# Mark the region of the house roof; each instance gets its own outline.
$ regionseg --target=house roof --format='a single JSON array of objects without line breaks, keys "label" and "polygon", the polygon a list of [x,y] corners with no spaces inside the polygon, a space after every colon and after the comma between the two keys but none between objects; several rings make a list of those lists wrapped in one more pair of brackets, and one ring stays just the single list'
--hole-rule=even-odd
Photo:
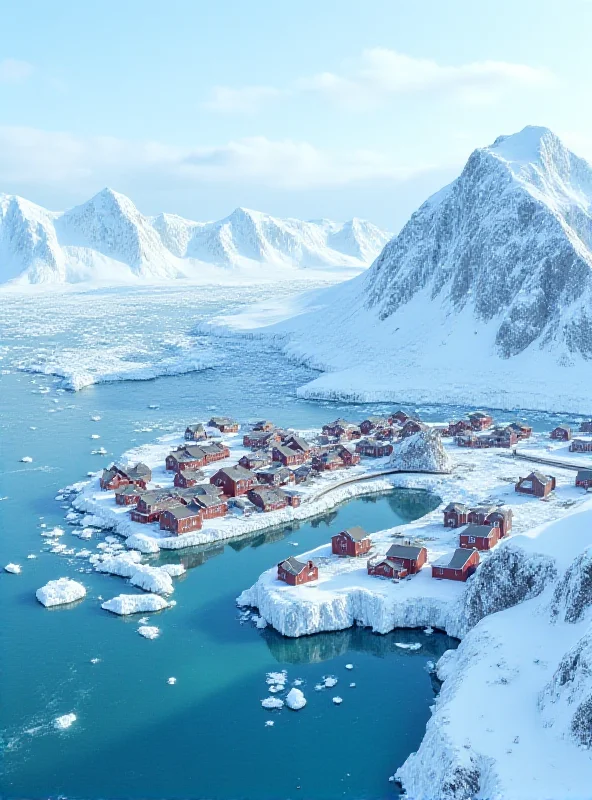
[{"label": "house roof", "polygon": [[273,449],[284,455],[288,457],[295,455],[296,451],[284,445],[280,444],[276,444]]},{"label": "house roof", "polygon": [[258,496],[265,504],[269,503],[273,503],[286,499],[286,494],[281,489],[272,487],[258,487],[249,491],[249,497],[254,496]]},{"label": "house roof", "polygon": [[276,463],[262,468],[256,471],[257,476],[262,474],[267,475],[275,475],[277,474],[289,476],[292,473],[289,469],[281,464]]},{"label": "house roof", "polygon": [[477,506],[473,507],[469,510],[473,513],[480,513],[486,515],[486,516],[492,513],[498,509],[497,505],[491,504],[484,505]]},{"label": "house roof", "polygon": [[578,470],[576,477],[576,480],[592,480],[592,469],[585,469],[581,470]]},{"label": "house roof", "polygon": [[122,470],[127,476],[133,479],[144,478],[151,478],[151,469],[147,465],[142,462],[138,462],[135,466],[131,467],[127,467]]},{"label": "house roof", "polygon": [[396,571],[401,571],[405,568],[399,563],[387,557],[377,557],[369,561],[370,564],[375,567],[381,564],[386,564],[392,569]]},{"label": "house roof", "polygon": [[386,554],[386,558],[397,559],[407,559],[416,560],[418,557],[422,549],[424,549],[422,545],[407,545],[393,544],[388,550]]},{"label": "house roof", "polygon": [[187,505],[180,504],[174,505],[167,509],[164,513],[167,513],[177,519],[193,517],[199,515],[201,510],[196,505],[190,504]]},{"label": "house roof", "polygon": [[447,555],[442,557],[435,562],[433,566],[443,567],[453,569],[462,569],[474,552],[474,549],[458,548],[450,555]]},{"label": "house roof", "polygon": [[115,496],[122,495],[139,495],[144,492],[137,486],[130,484],[128,484],[120,488],[115,491]]},{"label": "house roof", "polygon": [[355,542],[359,542],[368,537],[368,533],[360,526],[355,526],[344,530],[340,532],[346,535]]},{"label": "house roof", "polygon": [[468,511],[468,507],[466,504],[459,502],[451,502],[445,507],[444,512],[452,512],[456,511],[459,512],[464,512]]},{"label": "house roof", "polygon": [[233,481],[246,480],[256,480],[256,476],[250,470],[246,469],[239,465],[229,467],[225,467],[219,470],[216,474],[222,473],[228,477]]},{"label": "house roof", "polygon": [[383,424],[388,425],[388,421],[386,417],[382,416],[374,415],[369,415],[363,422],[369,422],[376,425],[379,424]]},{"label": "house roof", "polygon": [[285,571],[293,575],[299,575],[303,570],[307,568],[307,562],[302,562],[294,557],[289,557],[283,561],[279,564]]},{"label": "house roof", "polygon": [[310,445],[304,438],[294,435],[290,435],[287,439],[285,443],[288,447],[290,442],[294,443],[297,447],[299,449],[306,451],[310,450]]},{"label": "house roof", "polygon": [[209,422],[212,426],[223,425],[235,425],[237,424],[235,420],[229,417],[223,416],[217,416],[211,418]]},{"label": "house roof", "polygon": [[469,414],[468,415],[468,419],[475,418],[481,419],[485,418],[489,418],[490,415],[480,411],[476,411]]},{"label": "house roof", "polygon": [[495,529],[493,526],[485,524],[483,525],[472,523],[468,525],[461,531],[461,535],[477,537],[490,537],[493,533]]},{"label": "house roof", "polygon": [[198,423],[196,424],[188,425],[186,428],[187,431],[196,432],[204,432],[204,427],[202,423]]},{"label": "house roof", "polygon": [[523,480],[530,479],[534,477],[537,481],[545,485],[552,479],[548,476],[539,471],[533,471]]},{"label": "house roof", "polygon": [[566,425],[559,425],[553,430],[562,430],[567,432],[571,432],[571,427]]},{"label": "house roof", "polygon": [[192,503],[193,504],[207,508],[220,505],[223,501],[221,499],[219,495],[215,494],[208,493],[204,493],[197,496],[193,498]]}]

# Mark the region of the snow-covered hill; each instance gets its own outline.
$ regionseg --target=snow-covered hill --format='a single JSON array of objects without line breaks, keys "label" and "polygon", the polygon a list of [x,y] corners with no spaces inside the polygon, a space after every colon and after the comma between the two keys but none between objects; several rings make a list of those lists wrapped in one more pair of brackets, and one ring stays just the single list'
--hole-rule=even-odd
[{"label": "snow-covered hill", "polygon": [[150,218],[141,214],[130,199],[110,189],[104,189],[85,203],[62,213],[51,212],[16,196],[0,195],[0,282],[49,283],[152,281],[198,277],[211,267],[255,269],[268,265],[290,268],[315,267],[364,268],[380,251],[390,236],[370,223],[355,219],[347,223],[307,222],[293,219],[281,220],[261,213],[238,208],[228,218],[215,222],[194,222],[175,215],[163,214]]},{"label": "snow-covered hill", "polygon": [[[270,332],[281,336],[290,355],[328,372],[301,390],[303,396],[361,400],[396,399],[467,402],[507,408],[516,406],[592,412],[592,167],[565,148],[548,128],[528,127],[513,136],[499,137],[492,145],[473,152],[459,178],[426,201],[364,274],[313,299],[316,310],[275,326]],[[322,342],[315,334],[321,324],[323,332]]]}]

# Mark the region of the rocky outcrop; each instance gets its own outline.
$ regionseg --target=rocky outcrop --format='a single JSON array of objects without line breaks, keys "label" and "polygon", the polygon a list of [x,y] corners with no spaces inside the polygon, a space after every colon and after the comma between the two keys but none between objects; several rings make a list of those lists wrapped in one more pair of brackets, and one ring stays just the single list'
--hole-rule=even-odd
[{"label": "rocky outcrop", "polygon": [[426,427],[414,435],[405,438],[394,444],[390,464],[394,468],[404,471],[449,472],[452,468],[452,461],[443,446],[440,434],[433,428]]},{"label": "rocky outcrop", "polygon": [[592,605],[592,548],[588,548],[575,559],[566,572],[564,578],[556,587],[551,606],[551,614],[554,619],[561,619],[566,622],[573,623],[579,622]]}]

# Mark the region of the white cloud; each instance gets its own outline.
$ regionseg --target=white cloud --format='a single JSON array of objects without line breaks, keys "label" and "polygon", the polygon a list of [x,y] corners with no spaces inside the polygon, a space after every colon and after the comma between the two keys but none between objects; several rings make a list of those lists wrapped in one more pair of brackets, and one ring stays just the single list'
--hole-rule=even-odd
[{"label": "white cloud", "polygon": [[432,168],[427,163],[410,166],[395,154],[366,150],[322,150],[307,142],[288,140],[274,141],[264,137],[238,139],[219,146],[184,148],[171,147],[155,142],[140,142],[107,137],[80,137],[68,133],[43,131],[37,129],[0,126],[0,186],[23,192],[30,186],[53,186],[81,192],[104,185],[121,186],[128,182],[185,188],[207,183],[230,184],[249,184],[277,189],[301,189],[327,187],[340,187],[374,180],[391,181],[404,180],[417,173]]},{"label": "white cloud", "polygon": [[249,86],[235,89],[223,86],[217,86],[212,89],[210,98],[202,104],[203,108],[213,111],[225,113],[253,113],[257,111],[268,101],[272,100],[282,93],[278,89],[268,86]]},{"label": "white cloud", "polygon": [[28,62],[10,58],[6,58],[0,61],[0,83],[9,84],[21,83],[30,77],[34,70],[33,65]]},{"label": "white cloud", "polygon": [[342,74],[324,72],[298,82],[300,89],[321,92],[347,108],[363,110],[383,103],[395,95],[426,93],[430,92],[455,96],[462,101],[473,103],[489,102],[497,98],[504,92],[515,87],[541,87],[554,82],[554,76],[547,69],[509,62],[487,60],[456,66],[447,66],[430,59],[416,58],[390,49],[378,47],[363,51],[359,58],[345,65]]}]

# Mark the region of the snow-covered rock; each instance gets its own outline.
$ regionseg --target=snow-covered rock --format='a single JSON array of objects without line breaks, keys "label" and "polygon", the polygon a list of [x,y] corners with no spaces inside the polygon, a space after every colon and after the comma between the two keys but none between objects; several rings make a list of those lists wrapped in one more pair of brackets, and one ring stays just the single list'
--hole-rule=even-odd
[{"label": "snow-covered rock", "polygon": [[138,633],[143,637],[149,639],[157,639],[160,635],[160,630],[157,626],[153,626],[141,625],[138,629]]},{"label": "snow-covered rock", "polygon": [[119,615],[126,615],[156,611],[160,611],[169,607],[170,603],[158,594],[150,594],[128,595],[122,594],[102,603],[101,608]]},{"label": "snow-covered rock", "polygon": [[285,699],[285,703],[287,707],[293,710],[299,710],[305,706],[307,701],[303,693],[300,689],[293,687],[288,693]]},{"label": "snow-covered rock", "polygon": [[50,607],[58,605],[72,603],[82,598],[86,595],[86,590],[84,586],[78,582],[65,577],[50,581],[44,586],[40,588],[36,591],[36,599],[46,607]]},{"label": "snow-covered rock", "polygon": [[441,436],[434,428],[425,428],[412,435],[394,443],[390,463],[393,468],[412,471],[449,472],[452,467],[452,462],[450,457],[443,446]]},{"label": "snow-covered rock", "polygon": [[160,549],[157,541],[154,537],[139,533],[130,535],[126,541],[126,546],[134,549],[146,554],[153,554],[158,553]]},{"label": "snow-covered rock", "polygon": [[4,570],[9,573],[16,574],[20,574],[22,570],[21,566],[17,564],[13,563],[8,563],[10,564],[5,565]]}]

